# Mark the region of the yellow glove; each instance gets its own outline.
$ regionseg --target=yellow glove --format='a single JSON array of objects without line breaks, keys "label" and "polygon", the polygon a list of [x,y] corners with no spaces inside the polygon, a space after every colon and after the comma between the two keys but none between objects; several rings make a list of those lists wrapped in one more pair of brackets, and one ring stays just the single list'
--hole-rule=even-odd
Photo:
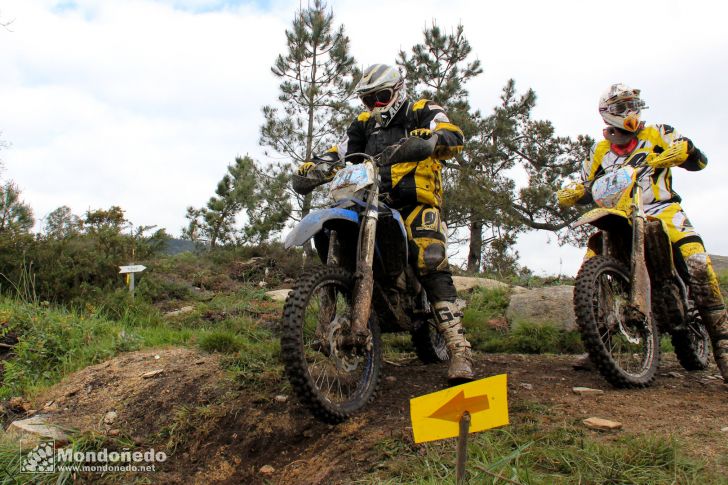
[{"label": "yellow glove", "polygon": [[307,161],[298,167],[298,175],[303,176],[307,175],[308,172],[316,166],[316,164],[310,161]]},{"label": "yellow glove", "polygon": [[648,156],[647,163],[650,167],[657,168],[667,168],[679,165],[688,159],[688,153],[689,145],[686,139],[676,141],[665,150],[658,154],[651,154]]},{"label": "yellow glove", "polygon": [[426,140],[432,137],[432,130],[425,128],[418,128],[411,131],[410,135],[415,137],[419,137]]},{"label": "yellow glove", "polygon": [[584,185],[580,183],[572,183],[556,192],[559,205],[563,207],[570,207],[574,205],[585,195],[586,191]]}]

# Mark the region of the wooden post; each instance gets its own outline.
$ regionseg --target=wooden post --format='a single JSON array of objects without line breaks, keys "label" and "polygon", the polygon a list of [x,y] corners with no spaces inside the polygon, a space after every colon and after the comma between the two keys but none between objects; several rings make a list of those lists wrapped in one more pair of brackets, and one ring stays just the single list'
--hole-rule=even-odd
[{"label": "wooden post", "polygon": [[142,265],[130,265],[126,266],[120,266],[120,274],[126,274],[128,278],[129,287],[129,291],[132,298],[134,298],[135,284],[135,273],[145,271],[146,267]]},{"label": "wooden post", "polygon": [[463,485],[465,482],[465,474],[466,470],[465,467],[467,456],[467,440],[471,419],[470,415],[466,410],[461,417],[459,423],[459,434],[457,446],[456,477],[456,485]]}]

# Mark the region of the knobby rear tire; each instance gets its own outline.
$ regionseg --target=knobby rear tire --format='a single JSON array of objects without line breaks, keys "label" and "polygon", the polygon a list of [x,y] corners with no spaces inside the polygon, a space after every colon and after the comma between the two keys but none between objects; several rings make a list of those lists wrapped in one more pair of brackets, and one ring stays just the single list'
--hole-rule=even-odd
[{"label": "knobby rear tire", "polygon": [[[698,315],[697,321],[689,322],[684,329],[672,332],[671,339],[675,353],[678,360],[683,368],[688,371],[694,371],[705,370],[709,364],[710,342],[707,330]],[[696,334],[696,330],[700,335]]]},{"label": "knobby rear tire", "polygon": [[421,362],[428,364],[447,362],[449,358],[446,342],[443,335],[439,333],[429,320],[424,322],[415,330],[411,334],[411,339],[417,355]]}]

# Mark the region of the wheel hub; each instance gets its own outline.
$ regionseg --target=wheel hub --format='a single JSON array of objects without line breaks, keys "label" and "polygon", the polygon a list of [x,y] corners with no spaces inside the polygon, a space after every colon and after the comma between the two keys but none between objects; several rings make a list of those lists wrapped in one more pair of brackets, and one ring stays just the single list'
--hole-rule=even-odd
[{"label": "wheel hub", "polygon": [[327,340],[329,344],[330,355],[338,369],[345,372],[353,372],[358,366],[361,358],[353,353],[342,348],[341,344],[344,339],[344,329],[350,327],[350,323],[348,318],[343,316],[337,315],[329,325]]}]

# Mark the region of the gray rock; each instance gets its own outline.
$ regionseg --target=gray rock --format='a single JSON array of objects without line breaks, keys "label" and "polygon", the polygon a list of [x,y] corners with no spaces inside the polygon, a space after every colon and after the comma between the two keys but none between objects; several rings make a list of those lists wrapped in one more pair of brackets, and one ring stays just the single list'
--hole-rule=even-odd
[{"label": "gray rock", "polygon": [[457,291],[462,292],[468,291],[474,288],[479,287],[490,289],[500,289],[498,288],[508,289],[510,285],[496,280],[484,278],[459,276],[453,276],[453,282]]},{"label": "gray rock", "polygon": [[599,395],[604,394],[604,391],[600,389],[596,389],[585,387],[581,387],[577,386],[579,387],[573,387],[572,390],[575,394],[582,395]]},{"label": "gray rock", "polygon": [[164,314],[164,317],[169,318],[174,317],[194,311],[194,307],[192,306],[185,306],[177,310],[169,312]]},{"label": "gray rock", "polygon": [[264,475],[271,475],[275,472],[275,468],[269,465],[263,465],[259,470],[260,473]]},{"label": "gray rock", "polygon": [[114,411],[111,411],[107,412],[103,419],[104,424],[107,425],[112,425],[116,420],[118,416],[118,414]]},{"label": "gray rock", "polygon": [[164,373],[164,369],[158,369],[143,373],[141,376],[142,378],[147,379],[155,377]]},{"label": "gray rock", "polygon": [[577,329],[573,307],[573,293],[574,287],[569,285],[556,286],[528,289],[516,292],[512,296],[505,316],[514,328],[524,322],[551,325],[569,331]]},{"label": "gray rock", "polygon": [[286,299],[291,290],[292,289],[280,289],[266,292],[265,295],[274,301],[285,302]]},{"label": "gray rock", "polygon": [[60,429],[50,423],[48,423],[42,415],[37,415],[27,419],[15,421],[10,424],[7,430],[8,434],[29,435],[46,438],[50,438],[60,442],[68,442],[68,436]]},{"label": "gray rock", "polygon": [[619,422],[609,420],[596,417],[591,417],[582,421],[588,427],[592,429],[601,430],[614,430],[621,429],[623,425]]}]

